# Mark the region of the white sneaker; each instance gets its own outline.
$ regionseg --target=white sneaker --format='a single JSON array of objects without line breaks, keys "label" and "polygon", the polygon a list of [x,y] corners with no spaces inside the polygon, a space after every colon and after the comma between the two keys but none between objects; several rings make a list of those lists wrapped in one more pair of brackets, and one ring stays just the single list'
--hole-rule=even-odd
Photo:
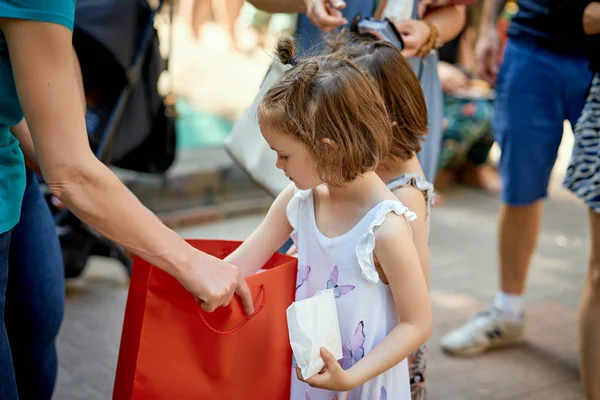
[{"label": "white sneaker", "polygon": [[493,348],[522,343],[524,340],[524,317],[519,321],[514,321],[514,319],[506,315],[496,308],[492,306],[487,309],[479,313],[469,320],[462,326],[450,332],[443,337],[441,341],[441,348],[446,352],[454,355],[469,356],[477,355]]}]

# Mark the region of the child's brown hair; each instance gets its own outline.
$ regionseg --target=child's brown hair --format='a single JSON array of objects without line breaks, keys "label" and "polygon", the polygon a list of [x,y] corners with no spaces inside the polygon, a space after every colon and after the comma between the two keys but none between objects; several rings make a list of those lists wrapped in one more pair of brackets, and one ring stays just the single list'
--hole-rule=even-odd
[{"label": "child's brown hair", "polygon": [[392,123],[383,100],[372,80],[349,60],[334,57],[318,56],[299,60],[295,59],[295,47],[292,39],[286,38],[279,41],[277,50],[281,63],[294,65],[275,85],[267,91],[258,108],[258,120],[262,129],[269,129],[292,136],[307,146],[317,165],[317,170],[322,181],[333,186],[342,186],[363,174],[372,170],[384,159],[388,156],[392,135]]},{"label": "child's brown hair", "polygon": [[393,142],[390,149],[390,156],[397,157],[405,161],[413,157],[421,148],[421,142],[428,130],[427,111],[424,96],[420,84],[409,63],[394,45],[370,35],[362,35],[345,31],[341,31],[327,36],[325,40],[330,53],[342,57],[346,57],[360,68],[367,72],[376,83],[394,123],[393,130]]}]

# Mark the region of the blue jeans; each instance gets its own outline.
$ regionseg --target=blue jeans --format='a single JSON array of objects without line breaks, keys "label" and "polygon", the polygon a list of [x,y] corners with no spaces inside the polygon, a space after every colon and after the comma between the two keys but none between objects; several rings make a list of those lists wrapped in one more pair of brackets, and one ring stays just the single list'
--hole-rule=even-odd
[{"label": "blue jeans", "polygon": [[520,39],[510,38],[507,45],[502,66],[499,73],[496,88],[495,113],[493,125],[494,133],[501,149],[501,156],[499,168],[503,183],[501,198],[504,203],[513,206],[526,206],[546,197],[548,183],[562,137],[564,120],[569,120],[573,128],[581,113],[592,77],[587,57],[561,54],[543,48],[532,42]]},{"label": "blue jeans", "polygon": [[[12,232],[8,262],[8,286],[6,292],[5,324],[10,344],[10,353],[0,349],[0,370],[10,369],[10,357],[12,353],[12,361],[19,397],[23,399],[50,400],[56,381],[58,363],[55,342],[61,324],[64,311],[64,270],[61,250],[53,217],[41,192],[35,175],[31,170],[27,170],[27,184],[22,206],[20,221]],[[0,400],[16,398],[16,393],[8,392],[4,398],[0,388]],[[7,271],[0,259],[0,271]],[[0,387],[5,387],[3,379]]]},{"label": "blue jeans", "polygon": [[0,234],[0,400],[10,400],[17,399],[16,381],[12,364],[12,358],[4,320],[4,316],[6,292],[8,281],[9,250],[10,246],[11,231]]}]

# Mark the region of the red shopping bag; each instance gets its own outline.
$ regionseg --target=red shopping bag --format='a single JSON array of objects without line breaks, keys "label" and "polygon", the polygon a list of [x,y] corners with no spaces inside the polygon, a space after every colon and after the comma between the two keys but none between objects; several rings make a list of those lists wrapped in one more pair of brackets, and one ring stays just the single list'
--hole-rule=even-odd
[{"label": "red shopping bag", "polygon": [[[229,307],[217,309],[213,314],[204,312],[191,294],[170,275],[140,259],[135,260],[127,302],[113,395],[116,400],[141,399],[145,400],[166,399],[272,400],[289,399],[292,356],[287,329],[286,308],[294,301],[297,262],[295,258],[276,253],[262,269],[266,270],[247,279],[254,298],[255,310],[253,316],[247,318],[237,295]],[[209,240],[190,240],[192,246],[222,259],[239,246],[241,242]]]}]

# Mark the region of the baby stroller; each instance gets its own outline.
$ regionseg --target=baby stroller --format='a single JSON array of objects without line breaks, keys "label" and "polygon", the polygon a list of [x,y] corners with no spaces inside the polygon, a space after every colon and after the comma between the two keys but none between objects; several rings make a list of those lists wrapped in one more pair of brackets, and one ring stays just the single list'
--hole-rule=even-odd
[{"label": "baby stroller", "polygon": [[[81,65],[87,105],[86,122],[91,148],[103,163],[131,171],[156,174],[164,174],[174,161],[176,152],[175,113],[170,97],[164,98],[158,93],[157,82],[160,75],[167,67],[168,60],[161,57],[157,32],[154,27],[155,18],[166,1],[159,0],[154,8],[145,0],[77,0],[73,44]],[[66,278],[77,277],[82,273],[89,257],[95,255],[115,258],[121,262],[130,275],[132,261],[123,248],[108,240],[82,222],[68,210],[57,207],[55,199],[47,191],[47,199],[54,215],[63,254]]]}]

